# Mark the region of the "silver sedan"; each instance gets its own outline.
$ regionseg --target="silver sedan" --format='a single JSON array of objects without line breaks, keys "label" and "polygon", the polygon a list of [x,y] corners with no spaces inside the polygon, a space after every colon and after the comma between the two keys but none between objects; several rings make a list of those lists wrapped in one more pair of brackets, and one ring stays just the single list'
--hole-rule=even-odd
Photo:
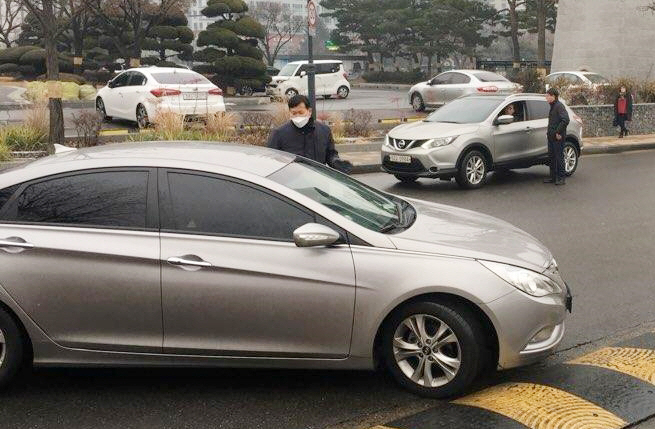
[{"label": "silver sedan", "polygon": [[35,365],[100,366],[222,366],[296,368],[372,369],[384,365],[401,384],[415,393],[436,397],[456,395],[464,391],[485,367],[509,368],[542,359],[561,342],[570,295],[551,254],[539,241],[508,223],[471,211],[399,197],[379,191],[324,166],[282,152],[240,145],[189,143],[116,144],[53,155],[0,175],[0,383],[7,383],[28,355]]},{"label": "silver sedan", "polygon": [[408,93],[409,102],[415,111],[422,111],[428,108],[438,107],[461,96],[469,94],[488,94],[505,95],[522,91],[522,86],[512,82],[500,75],[492,72],[481,70],[452,70],[438,75],[428,81],[418,83],[411,88]]}]

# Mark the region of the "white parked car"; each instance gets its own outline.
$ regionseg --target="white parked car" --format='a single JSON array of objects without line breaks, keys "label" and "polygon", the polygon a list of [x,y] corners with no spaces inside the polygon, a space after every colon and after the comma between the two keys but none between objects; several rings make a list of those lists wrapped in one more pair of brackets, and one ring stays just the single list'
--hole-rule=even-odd
[{"label": "white parked car", "polygon": [[508,95],[512,93],[522,92],[522,86],[512,82],[500,75],[489,71],[481,70],[453,70],[442,73],[427,81],[416,84],[408,91],[409,101],[415,111],[422,111],[428,108],[433,108],[441,106],[461,96],[471,94],[487,94]]},{"label": "white parked car", "polygon": [[562,79],[573,86],[586,86],[594,88],[609,85],[609,80],[600,74],[591,72],[571,71],[562,71],[549,74],[545,79],[546,89],[554,85],[557,81]]},{"label": "white parked car", "polygon": [[[334,95],[339,98],[344,99],[348,97],[350,90],[350,84],[347,79],[348,76],[341,61],[327,60],[314,61],[315,71],[315,80],[316,96],[322,96],[327,99]],[[266,91],[267,95],[276,96],[284,96],[291,97],[298,94],[308,95],[308,61],[297,61],[289,63],[281,69],[277,76],[272,77],[271,83],[267,85]]]},{"label": "white parked car", "polygon": [[99,90],[96,99],[96,108],[106,121],[116,118],[135,121],[141,129],[156,120],[157,115],[162,112],[170,111],[187,116],[204,116],[226,111],[222,90],[200,74],[187,69],[156,67],[142,67],[127,70],[112,79],[106,86]]}]

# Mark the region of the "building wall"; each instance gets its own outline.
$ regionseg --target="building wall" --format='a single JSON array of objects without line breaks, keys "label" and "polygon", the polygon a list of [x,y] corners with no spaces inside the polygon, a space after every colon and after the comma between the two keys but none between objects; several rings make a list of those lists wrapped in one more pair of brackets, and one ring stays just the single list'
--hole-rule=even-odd
[{"label": "building wall", "polygon": [[577,70],[584,68],[612,78],[623,76],[629,76],[639,79],[655,79],[655,30],[655,15],[640,9],[648,2],[644,0],[560,0],[554,50],[552,64],[552,71]]}]

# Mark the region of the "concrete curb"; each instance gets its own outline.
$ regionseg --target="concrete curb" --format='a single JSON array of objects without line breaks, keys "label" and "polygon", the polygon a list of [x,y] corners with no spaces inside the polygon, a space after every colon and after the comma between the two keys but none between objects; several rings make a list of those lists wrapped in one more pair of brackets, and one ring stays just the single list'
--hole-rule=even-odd
[{"label": "concrete curb", "polygon": [[[63,108],[83,109],[84,108],[95,108],[95,101],[91,100],[86,101],[62,101]],[[5,110],[18,110],[27,109],[31,107],[32,103],[28,101],[23,102],[8,102],[0,103],[0,111]]]},{"label": "concrete curb", "polygon": [[271,103],[271,98],[267,96],[257,96],[253,97],[224,97],[224,102],[227,107],[231,105],[236,106],[246,106],[265,105]]},{"label": "concrete curb", "polygon": [[583,155],[613,153],[620,153],[629,151],[646,150],[651,149],[655,149],[655,142],[650,142],[646,143],[635,143],[616,145],[590,146],[585,146],[582,151]]},{"label": "concrete curb", "polygon": [[376,173],[384,171],[381,168],[381,164],[364,164],[362,165],[354,165],[351,174],[359,174]]}]

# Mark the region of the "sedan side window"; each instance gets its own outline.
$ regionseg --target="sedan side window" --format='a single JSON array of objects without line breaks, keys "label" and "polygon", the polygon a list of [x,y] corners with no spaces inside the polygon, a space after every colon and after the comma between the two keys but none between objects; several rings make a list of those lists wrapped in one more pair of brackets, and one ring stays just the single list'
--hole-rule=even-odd
[{"label": "sedan side window", "polygon": [[146,211],[148,180],[149,173],[145,171],[121,171],[119,172],[102,172],[79,174],[49,179],[28,185],[4,212],[3,218],[10,221],[25,223],[65,224],[75,226],[116,227],[121,228],[146,229]]},{"label": "sedan side window", "polygon": [[461,73],[452,73],[452,76],[449,83],[454,84],[467,84],[471,81],[470,77]]},{"label": "sedan side window", "polygon": [[129,85],[130,86],[143,86],[146,82],[146,78],[143,74],[138,72],[134,72],[130,80]]},{"label": "sedan side window", "polygon": [[2,210],[5,205],[13,195],[18,189],[21,185],[15,185],[0,190],[0,213],[2,213]]},{"label": "sedan side window", "polygon": [[453,73],[444,73],[433,78],[432,83],[434,85],[439,85],[450,84]]},{"label": "sedan side window", "polygon": [[167,215],[163,216],[162,228],[168,231],[282,241],[293,241],[293,231],[304,224],[316,221],[313,215],[263,190],[221,178],[199,175],[169,172],[168,177],[170,204]]},{"label": "sedan side window", "polygon": [[116,88],[120,87],[127,86],[130,78],[131,72],[124,72],[115,78],[112,82],[112,88]]}]

